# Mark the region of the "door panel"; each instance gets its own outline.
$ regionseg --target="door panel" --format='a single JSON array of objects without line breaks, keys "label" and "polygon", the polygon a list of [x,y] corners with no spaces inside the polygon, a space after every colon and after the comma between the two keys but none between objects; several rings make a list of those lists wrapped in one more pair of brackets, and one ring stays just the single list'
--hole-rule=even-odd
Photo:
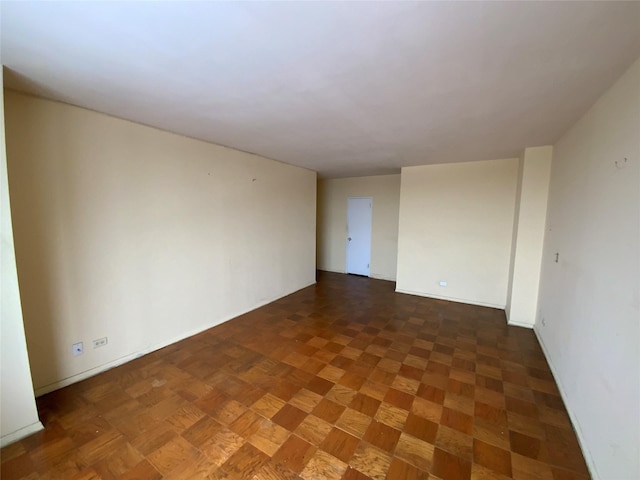
[{"label": "door panel", "polygon": [[369,276],[370,272],[371,240],[372,214],[372,197],[348,197],[347,226],[346,269],[347,273]]}]

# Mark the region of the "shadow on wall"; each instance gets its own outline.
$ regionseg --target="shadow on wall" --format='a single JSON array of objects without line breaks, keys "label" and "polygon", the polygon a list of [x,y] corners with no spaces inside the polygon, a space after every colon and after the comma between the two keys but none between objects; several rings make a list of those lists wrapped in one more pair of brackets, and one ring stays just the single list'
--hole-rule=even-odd
[{"label": "shadow on wall", "polygon": [[[7,156],[17,268],[26,339],[34,386],[36,390],[44,388],[54,379],[60,379],[64,374],[61,360],[72,355],[72,345],[62,345],[57,340],[63,327],[63,317],[73,318],[73,313],[69,309],[70,301],[68,297],[69,287],[82,280],[73,278],[73,254],[79,250],[78,245],[71,245],[69,232],[77,221],[72,202],[63,200],[73,198],[71,182],[65,181],[58,175],[47,175],[32,164],[34,153],[21,151],[21,156],[14,152],[12,145],[13,135],[16,129],[21,129],[21,135],[30,135],[25,125],[13,125],[10,116],[7,120]],[[60,145],[68,145],[68,142],[61,141]],[[81,327],[76,326],[78,335]],[[63,152],[64,157],[71,152]],[[64,135],[60,130],[57,134]]]},{"label": "shadow on wall", "polygon": [[[20,246],[22,242],[16,234],[16,255],[26,340],[33,382],[35,390],[46,386],[42,372],[46,371],[56,379],[62,373],[61,364],[58,359],[63,355],[55,339],[57,318],[55,313],[57,309],[55,287],[56,283],[52,258],[46,258],[47,253],[46,248],[42,243],[30,242],[26,253],[18,253],[24,248]],[[25,262],[20,259],[29,255],[29,267],[24,267]]]}]

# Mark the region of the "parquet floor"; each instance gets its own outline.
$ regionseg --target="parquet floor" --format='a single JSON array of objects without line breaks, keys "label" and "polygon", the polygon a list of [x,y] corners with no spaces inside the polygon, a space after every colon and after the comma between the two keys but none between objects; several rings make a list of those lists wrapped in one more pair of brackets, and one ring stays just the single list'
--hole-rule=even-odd
[{"label": "parquet floor", "polygon": [[2,450],[2,480],[59,478],[68,479],[366,479],[581,479],[589,477],[576,437],[543,354],[532,331],[506,325],[503,311],[393,293],[394,284],[372,279],[320,272],[318,284],[188,339],[87,380],[37,399],[44,430]]}]

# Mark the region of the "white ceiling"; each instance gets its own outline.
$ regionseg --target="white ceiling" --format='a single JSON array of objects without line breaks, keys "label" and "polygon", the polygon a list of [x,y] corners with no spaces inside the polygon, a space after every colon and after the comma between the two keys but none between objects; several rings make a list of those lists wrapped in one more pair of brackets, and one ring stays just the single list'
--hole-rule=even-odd
[{"label": "white ceiling", "polygon": [[626,69],[640,54],[640,2],[221,2],[1,2],[2,63],[7,66],[6,86],[316,170],[326,177],[396,173],[401,166],[517,156],[524,147],[554,143]]}]

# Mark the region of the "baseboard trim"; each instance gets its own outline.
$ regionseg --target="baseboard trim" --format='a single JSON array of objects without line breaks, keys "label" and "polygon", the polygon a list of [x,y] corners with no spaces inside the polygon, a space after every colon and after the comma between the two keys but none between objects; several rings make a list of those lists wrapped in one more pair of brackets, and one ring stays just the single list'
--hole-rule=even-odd
[{"label": "baseboard trim", "polygon": [[556,368],[549,354],[546,346],[538,330],[537,325],[534,325],[533,330],[543,351],[545,357],[549,366],[555,382],[557,386],[575,432],[592,479],[597,480],[601,478],[598,472],[592,455],[586,444],[583,433],[580,427],[578,420],[568,402],[564,387],[558,376]]},{"label": "baseboard trim", "polygon": [[316,283],[315,278],[312,282],[308,283],[303,286],[285,294],[269,299],[262,300],[257,304],[246,310],[235,313],[211,324],[184,333],[170,339],[134,352],[93,368],[84,371],[40,387],[35,388],[35,396],[38,397],[59,389],[81,381],[116,367],[140,357],[161,349],[214,327],[245,314],[270,303],[295,293]]},{"label": "baseboard trim", "polygon": [[341,269],[334,269],[322,268],[318,267],[317,270],[319,271],[333,273],[346,274],[346,271]]},{"label": "baseboard trim", "polygon": [[4,447],[30,435],[44,429],[44,427],[40,421],[37,421],[14,432],[5,435],[0,438],[0,447]]},{"label": "baseboard trim", "polygon": [[507,324],[510,326],[514,326],[526,328],[530,329],[534,329],[534,325],[529,323],[513,321],[507,321]]},{"label": "baseboard trim", "polygon": [[489,303],[466,299],[462,299],[454,297],[439,296],[433,294],[402,289],[396,288],[396,292],[399,293],[413,295],[441,300],[449,301],[486,307],[504,310],[506,305],[501,305]]},{"label": "baseboard trim", "polygon": [[[370,273],[369,278],[377,279],[382,280],[394,282],[396,282],[396,278],[394,277],[390,277],[385,275],[374,273]],[[345,270],[320,268],[318,268],[319,271],[342,274],[348,274]]]},{"label": "baseboard trim", "polygon": [[396,282],[396,278],[374,273],[370,273],[370,278],[394,282]]}]

